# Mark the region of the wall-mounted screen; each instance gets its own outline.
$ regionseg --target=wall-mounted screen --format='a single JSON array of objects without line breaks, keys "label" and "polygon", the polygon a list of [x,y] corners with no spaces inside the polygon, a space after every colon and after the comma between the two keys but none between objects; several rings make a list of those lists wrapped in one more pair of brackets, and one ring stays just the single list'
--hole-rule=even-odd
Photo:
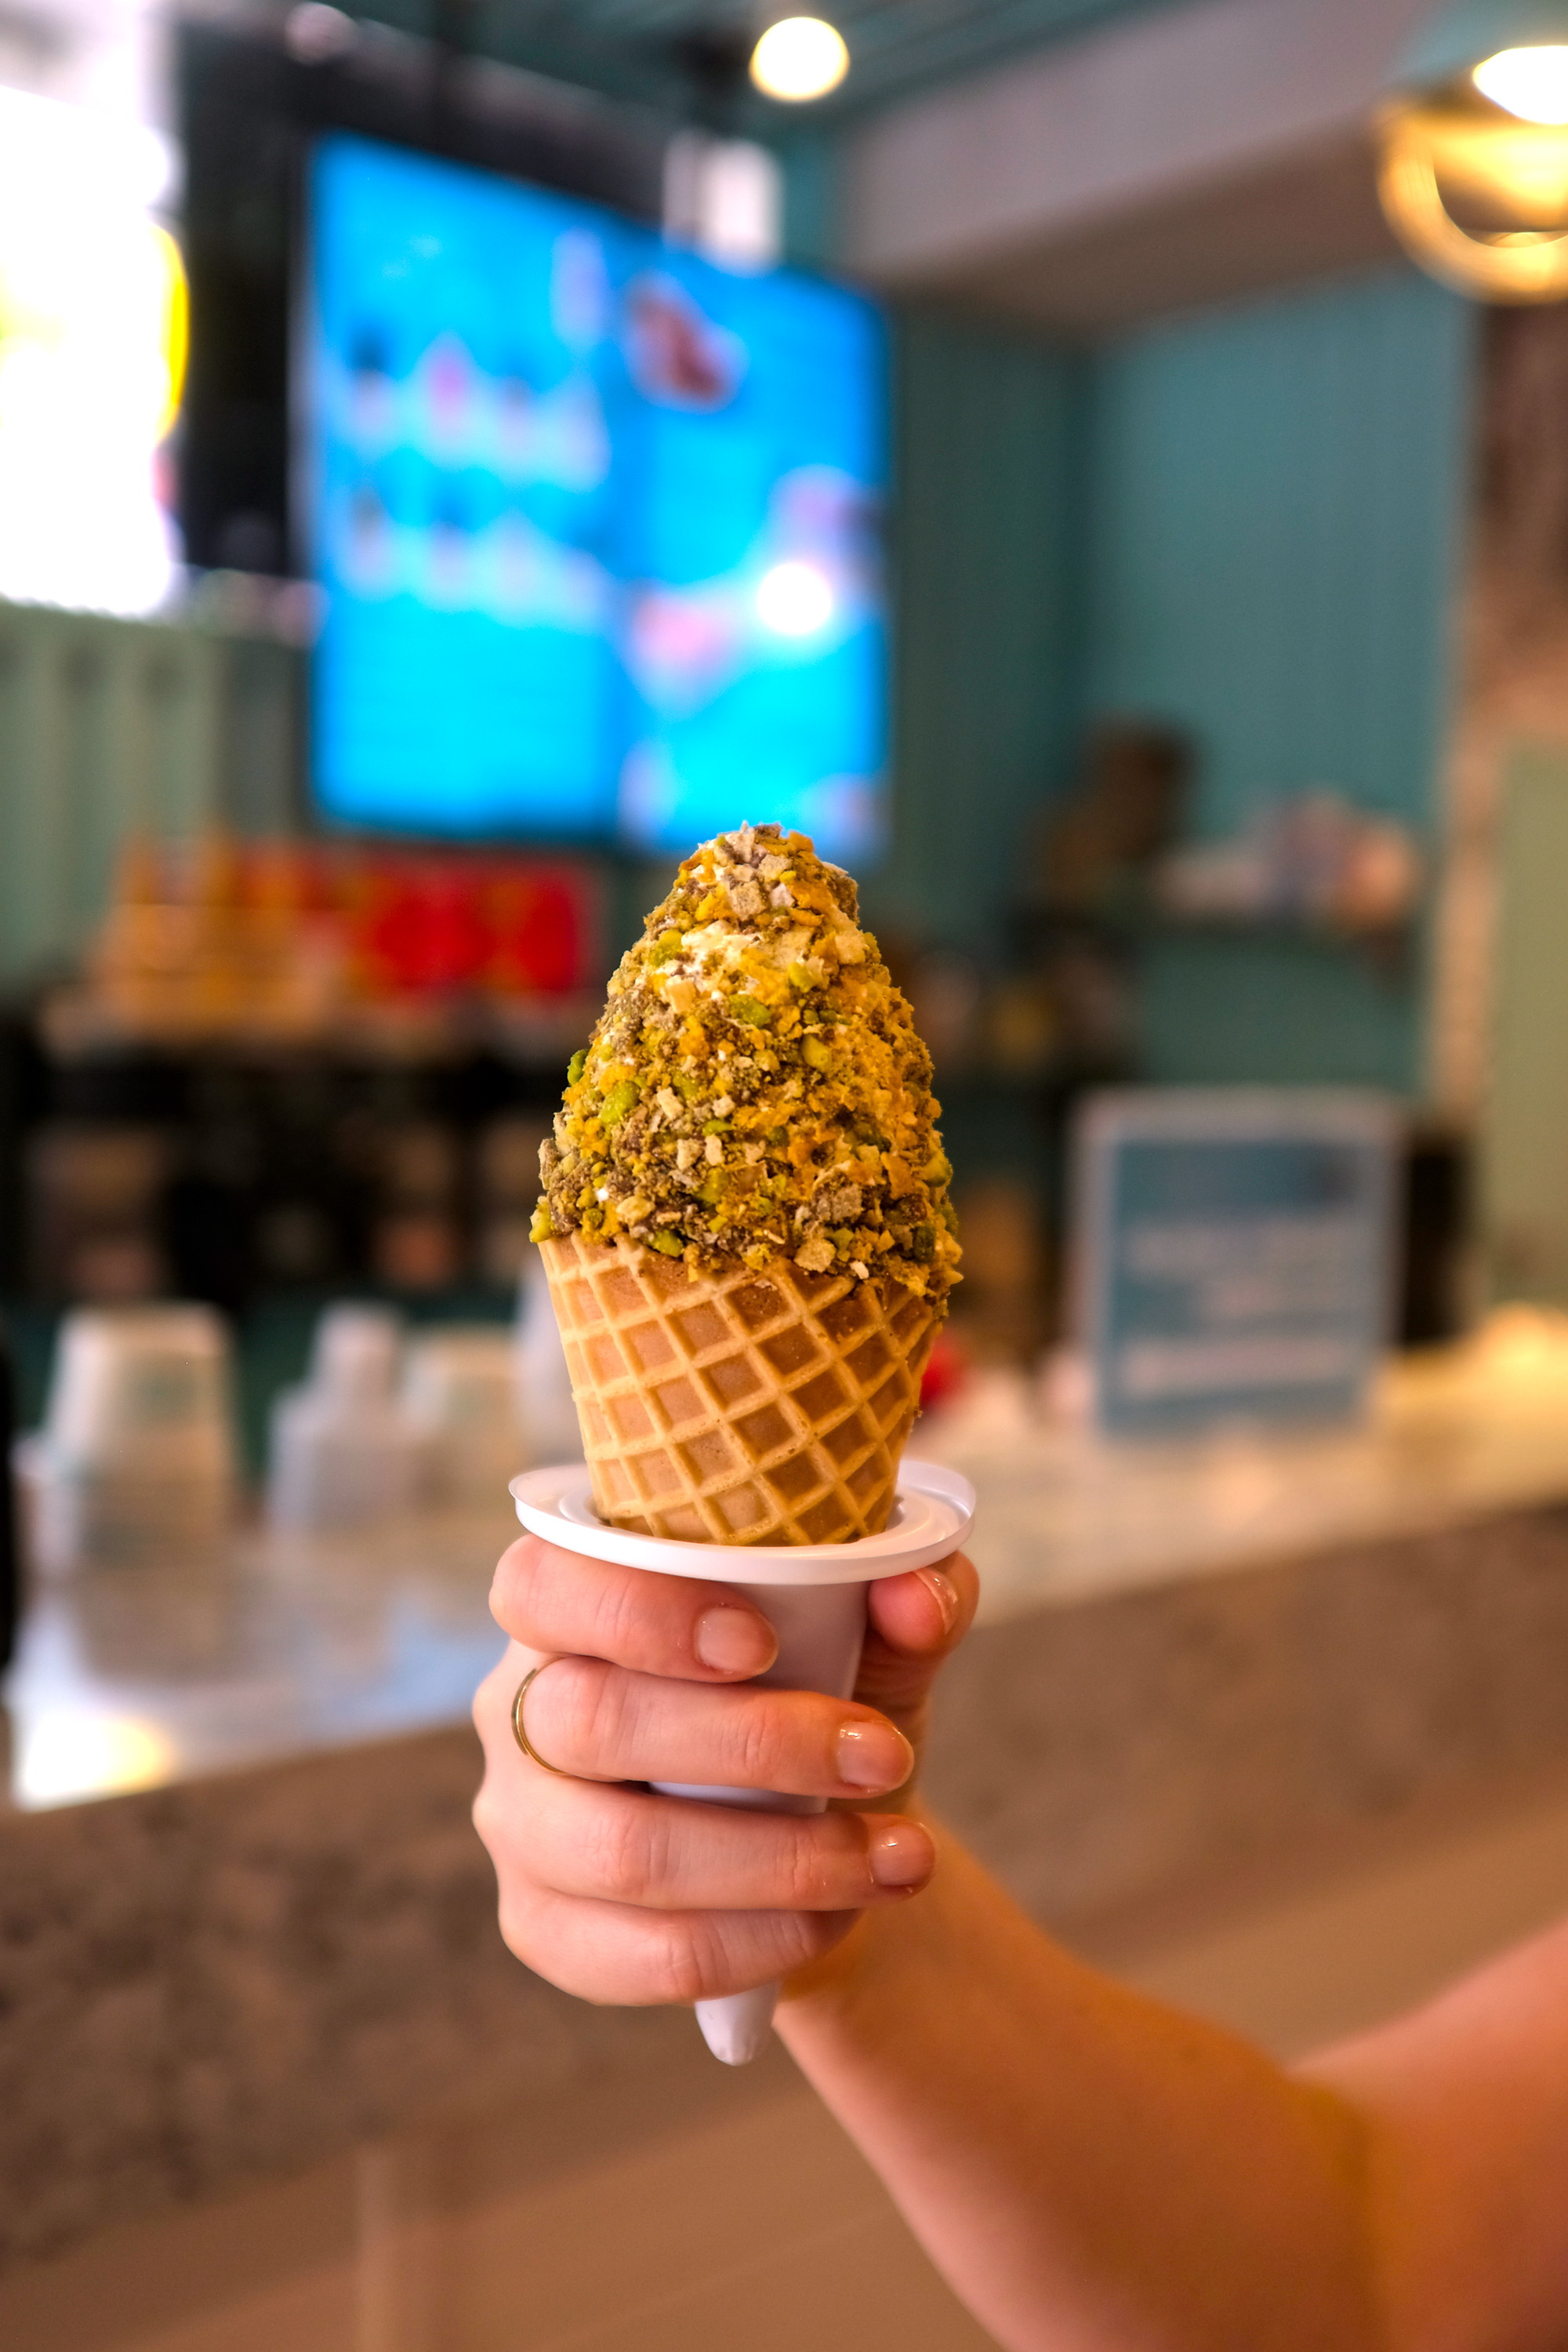
[{"label": "wall-mounted screen", "polygon": [[864,859],[879,840],[886,726],[886,621],[878,543],[886,467],[885,334],[877,309],[848,290],[791,270],[733,275],[597,206],[352,136],[332,136],[314,152],[302,397],[307,522],[325,610],[314,667],[313,772],[320,807],[331,821],[359,828],[465,837],[614,838],[652,852],[676,851],[744,817],[801,826],[831,856]]}]

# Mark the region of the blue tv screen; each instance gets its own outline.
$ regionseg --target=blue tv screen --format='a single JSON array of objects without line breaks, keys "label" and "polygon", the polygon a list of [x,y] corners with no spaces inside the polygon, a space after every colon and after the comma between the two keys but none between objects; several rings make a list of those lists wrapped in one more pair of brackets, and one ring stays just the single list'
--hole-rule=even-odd
[{"label": "blue tv screen", "polygon": [[598,206],[412,152],[335,134],[313,152],[302,399],[307,520],[324,609],[312,683],[314,791],[328,819],[355,828],[449,836],[606,840],[664,854],[746,818],[800,827],[829,856],[864,861],[880,838],[888,629],[879,560],[879,512],[886,484],[885,333],[876,307],[845,289],[795,271],[729,272]]}]

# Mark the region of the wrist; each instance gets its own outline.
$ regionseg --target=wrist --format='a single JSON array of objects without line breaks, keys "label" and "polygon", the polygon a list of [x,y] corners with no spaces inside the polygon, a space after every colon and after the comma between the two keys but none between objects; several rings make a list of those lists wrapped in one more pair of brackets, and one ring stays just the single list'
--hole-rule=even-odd
[{"label": "wrist", "polygon": [[826,2017],[847,2012],[854,2005],[863,1980],[875,1961],[868,1948],[873,1916],[864,1912],[858,1914],[847,1931],[828,1952],[792,1971],[783,1981],[779,2000],[779,2025],[784,2029],[791,2011]]},{"label": "wrist", "polygon": [[826,1953],[795,1970],[784,1980],[778,2021],[787,2042],[791,2012],[799,2024],[846,2025],[858,2013],[884,2007],[899,1978],[920,1964],[920,1954],[934,1934],[940,1938],[941,1895],[933,1893],[942,1876],[945,1839],[937,1824],[913,1796],[900,1810],[926,1827],[938,1852],[934,1874],[903,1904],[859,1913],[847,1934]]}]

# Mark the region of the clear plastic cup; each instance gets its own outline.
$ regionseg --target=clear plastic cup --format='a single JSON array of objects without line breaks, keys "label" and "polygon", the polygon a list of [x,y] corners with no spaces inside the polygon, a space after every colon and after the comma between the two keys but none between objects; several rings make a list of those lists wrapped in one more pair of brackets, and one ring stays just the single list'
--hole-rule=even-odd
[{"label": "clear plastic cup", "polygon": [[272,1410],[267,1495],[268,1517],[275,1527],[295,1532],[355,1528],[383,1522],[423,1499],[426,1483],[425,1445],[396,1394],[403,1341],[400,1321],[390,1309],[342,1305],[327,1310],[317,1325],[309,1379],[278,1396]]},{"label": "clear plastic cup", "polygon": [[357,1305],[341,1305],[326,1309],[318,1322],[313,1340],[310,1381],[312,1390],[344,1400],[367,1402],[390,1401],[395,1392],[402,1357],[403,1333],[400,1318],[391,1308]]},{"label": "clear plastic cup", "polygon": [[432,1500],[460,1506],[504,1505],[510,1481],[530,1459],[522,1416],[516,1350],[510,1332],[486,1326],[451,1326],[428,1328],[409,1342],[402,1400],[410,1422],[425,1439]]},{"label": "clear plastic cup", "polygon": [[42,1568],[57,1570],[96,1560],[141,1559],[210,1546],[220,1539],[232,1513],[236,1478],[228,1337],[221,1318],[205,1306],[180,1305],[73,1311],[65,1320],[57,1349],[45,1424],[33,1458],[35,1556]]},{"label": "clear plastic cup", "polygon": [[65,1318],[57,1349],[46,1420],[47,1436],[58,1458],[99,1465],[198,1467],[233,1474],[227,1334],[216,1312],[200,1305],[76,1310]]}]

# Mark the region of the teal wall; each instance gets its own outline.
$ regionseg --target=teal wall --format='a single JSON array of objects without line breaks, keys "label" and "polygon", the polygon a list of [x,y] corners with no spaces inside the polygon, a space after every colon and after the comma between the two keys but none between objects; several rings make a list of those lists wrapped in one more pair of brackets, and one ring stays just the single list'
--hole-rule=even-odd
[{"label": "teal wall", "polygon": [[[988,961],[1002,956],[1019,853],[1046,803],[1070,782],[1085,724],[1104,713],[1173,721],[1194,738],[1200,765],[1191,830],[1201,838],[1231,833],[1263,799],[1319,784],[1401,817],[1433,844],[1468,458],[1475,310],[1401,266],[1270,297],[1080,352],[955,318],[904,311],[896,330],[898,660],[894,732],[895,827],[889,863],[866,891],[872,917],[891,932],[967,946]],[[1425,988],[1420,948],[1397,970],[1309,939],[1205,934],[1153,939],[1142,953],[1141,1033],[1147,1073],[1168,1081],[1362,1082],[1415,1093],[1423,1080]]]},{"label": "teal wall", "polygon": [[[1466,502],[1475,310],[1402,267],[1249,303],[1214,317],[1127,338],[1088,362],[1084,708],[1146,714],[1174,721],[1195,739],[1202,770],[1193,831],[1209,836],[1232,831],[1261,798],[1318,783],[1402,817],[1430,838],[1448,688],[1449,635]],[[1143,1003],[1149,1074],[1174,1080],[1352,1080],[1413,1089],[1420,1083],[1423,1045],[1419,974],[1391,982],[1350,957],[1308,944],[1209,938],[1163,941],[1147,954]]]},{"label": "teal wall", "polygon": [[867,887],[868,908],[887,929],[988,951],[996,942],[997,918],[1012,892],[1019,836],[1066,761],[1074,725],[1079,367],[1037,340],[910,311],[899,318],[894,341],[897,502],[893,554],[898,653],[893,718],[894,814],[889,859]]}]

